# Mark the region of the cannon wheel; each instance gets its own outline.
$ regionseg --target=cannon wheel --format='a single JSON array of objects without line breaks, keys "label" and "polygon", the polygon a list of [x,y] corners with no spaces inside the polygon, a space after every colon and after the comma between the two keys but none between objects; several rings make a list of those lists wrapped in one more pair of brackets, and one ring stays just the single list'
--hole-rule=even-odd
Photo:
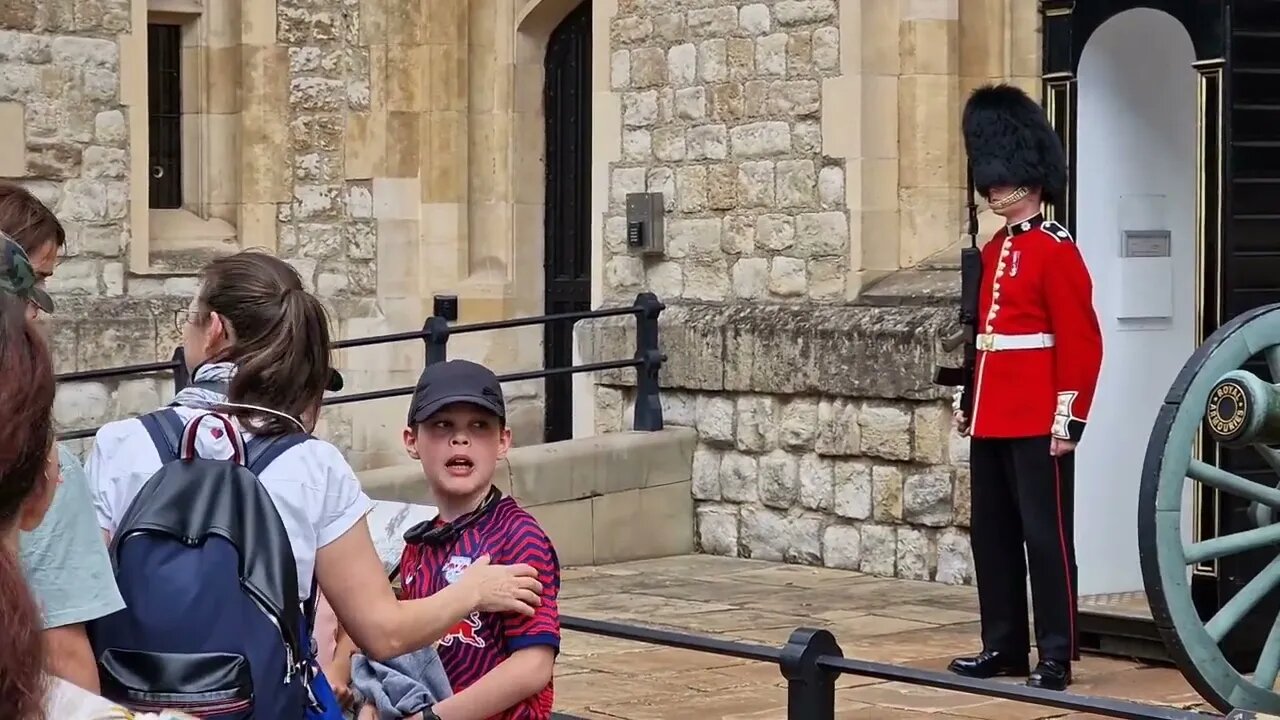
[{"label": "cannon wheel", "polygon": [[[1206,415],[1211,390],[1225,374],[1238,370],[1251,358],[1262,352],[1273,377],[1280,377],[1280,303],[1248,311],[1220,327],[1197,349],[1179,373],[1161,406],[1146,450],[1138,502],[1139,555],[1146,593],[1157,627],[1170,654],[1194,689],[1218,710],[1225,713],[1237,709],[1280,714],[1280,697],[1274,688],[1280,665],[1280,618],[1271,631],[1252,677],[1240,674],[1225,657],[1219,642],[1257,603],[1280,583],[1280,525],[1270,525],[1185,546],[1182,535],[1184,490],[1196,482],[1255,502],[1255,506],[1280,510],[1280,492],[1192,458]],[[1270,546],[1276,548],[1276,558],[1208,621],[1202,621],[1193,602],[1187,569],[1198,562]],[[1280,452],[1264,445],[1253,445],[1276,472],[1280,482]]]}]

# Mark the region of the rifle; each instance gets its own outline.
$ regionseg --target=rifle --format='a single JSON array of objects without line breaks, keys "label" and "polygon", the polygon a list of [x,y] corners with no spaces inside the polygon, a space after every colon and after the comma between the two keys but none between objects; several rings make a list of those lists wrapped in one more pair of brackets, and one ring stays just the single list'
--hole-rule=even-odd
[{"label": "rifle", "polygon": [[971,246],[961,249],[961,294],[959,311],[960,331],[942,341],[943,351],[950,352],[962,343],[964,344],[962,367],[958,368],[939,366],[935,369],[934,384],[951,387],[960,387],[961,391],[957,408],[963,412],[966,419],[971,425],[974,396],[975,372],[977,347],[976,342],[978,322],[978,303],[982,274],[981,252],[977,245],[978,222],[971,164],[967,169],[968,205],[968,233]]}]

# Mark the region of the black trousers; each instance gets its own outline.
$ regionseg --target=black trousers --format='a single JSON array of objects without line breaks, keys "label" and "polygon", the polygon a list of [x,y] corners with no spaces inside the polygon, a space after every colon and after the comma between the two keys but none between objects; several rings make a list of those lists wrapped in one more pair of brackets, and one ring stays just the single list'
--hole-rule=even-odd
[{"label": "black trousers", "polygon": [[1019,654],[1029,654],[1026,579],[1030,573],[1036,644],[1040,660],[1078,661],[1077,598],[1078,576],[1073,538],[1074,452],[1056,458],[1049,453],[1050,435],[1024,438],[972,438],[970,454],[971,480],[971,544],[979,596],[983,649]]}]

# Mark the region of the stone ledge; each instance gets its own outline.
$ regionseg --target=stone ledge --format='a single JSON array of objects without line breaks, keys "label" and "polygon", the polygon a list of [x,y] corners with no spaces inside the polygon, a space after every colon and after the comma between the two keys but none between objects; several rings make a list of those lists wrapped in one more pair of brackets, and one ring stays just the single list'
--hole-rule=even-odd
[{"label": "stone ledge", "polygon": [[[672,427],[656,432],[627,432],[607,433],[590,437],[515,448],[508,454],[508,462],[499,464],[494,483],[528,507],[584,499],[602,495],[684,482],[691,479],[693,454],[697,441],[696,431],[690,428]],[[381,499],[432,504],[433,500],[417,463],[406,463],[362,472],[359,477],[367,492]]]},{"label": "stone ledge", "polygon": [[[935,362],[955,360],[941,351],[938,340],[954,332],[957,314],[954,305],[912,306],[886,304],[831,306],[773,304],[725,305],[683,303],[666,309],[659,322],[661,347],[668,359],[662,370],[661,383],[664,388],[709,391],[732,391],[765,394],[814,394],[849,397],[924,400],[947,398],[950,392],[932,384]],[[579,340],[585,362],[598,362],[634,356],[635,321],[628,317],[580,323]],[[603,385],[635,386],[635,370],[600,372],[599,381]]]},{"label": "stone ledge", "polygon": [[958,269],[929,269],[921,268],[894,272],[864,290],[858,299],[860,304],[878,306],[941,306],[955,308],[960,300],[960,273]]},{"label": "stone ledge", "polygon": [[[514,449],[500,467],[494,483],[517,499],[542,525],[555,544],[562,565],[600,564],[694,552],[694,505],[692,487],[692,465],[697,436],[693,429],[673,427],[659,432],[622,432]],[[375,500],[429,505],[434,502],[418,465],[408,463],[359,473],[360,480],[367,493]]]}]

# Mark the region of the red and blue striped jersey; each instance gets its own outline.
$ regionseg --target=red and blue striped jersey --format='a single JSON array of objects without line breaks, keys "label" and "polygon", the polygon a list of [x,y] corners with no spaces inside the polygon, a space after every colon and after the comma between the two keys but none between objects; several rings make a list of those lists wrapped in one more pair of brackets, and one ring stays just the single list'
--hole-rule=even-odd
[{"label": "red and blue striped jersey", "polygon": [[[488,553],[493,564],[530,564],[536,571],[543,586],[542,603],[533,617],[510,613],[473,613],[449,631],[436,646],[454,692],[460,692],[478,680],[519,649],[541,645],[551,646],[558,654],[560,637],[557,597],[560,585],[559,562],[552,543],[535,519],[509,497],[503,497],[477,521],[461,530],[453,540],[439,545],[407,544],[401,559],[402,594],[406,600],[426,597],[453,583],[476,558]],[[543,689],[491,720],[545,720],[550,717],[553,700],[553,683],[549,682]]]}]

